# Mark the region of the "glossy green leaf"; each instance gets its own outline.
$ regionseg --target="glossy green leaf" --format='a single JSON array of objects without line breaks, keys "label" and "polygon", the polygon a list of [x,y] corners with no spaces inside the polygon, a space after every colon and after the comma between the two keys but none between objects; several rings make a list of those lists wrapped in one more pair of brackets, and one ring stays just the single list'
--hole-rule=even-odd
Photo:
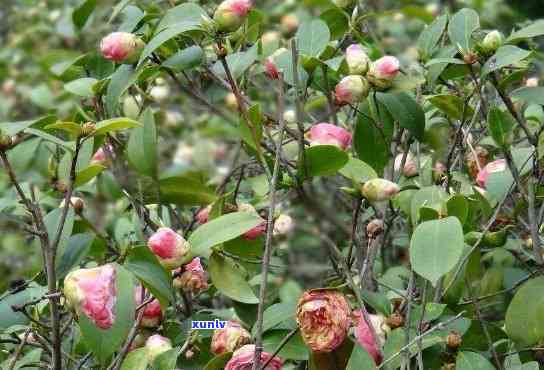
[{"label": "glossy green leaf", "polygon": [[202,48],[198,46],[191,46],[187,48],[179,51],[175,54],[170,57],[161,64],[166,67],[171,68],[177,71],[182,71],[197,67],[197,66],[201,65],[204,60],[204,52]]},{"label": "glossy green leaf", "polygon": [[[247,50],[231,54],[226,57],[226,61],[228,65],[230,71],[234,79],[238,78],[257,60],[258,54],[258,44],[256,44]],[[220,60],[214,64],[212,68],[213,72],[222,78],[226,79],[226,73],[222,64]]]},{"label": "glossy green leaf", "polygon": [[417,42],[418,47],[424,57],[429,57],[432,55],[446,28],[448,20],[448,15],[442,15],[434,20],[433,22],[422,31]]},{"label": "glossy green leaf", "polygon": [[342,37],[349,29],[349,18],[345,12],[338,8],[334,7],[324,11],[319,18],[326,22],[331,34],[330,36],[333,40]]},{"label": "glossy green leaf", "polygon": [[142,126],[132,130],[127,146],[127,153],[128,159],[132,167],[136,169],[141,174],[155,178],[157,174],[157,132],[154,117],[152,111],[148,107],[141,116]]},{"label": "glossy green leaf", "polygon": [[259,301],[248,282],[247,281],[247,273],[230,258],[215,253],[211,255],[208,268],[212,282],[219,292],[236,301],[249,304],[257,304]]},{"label": "glossy green leaf", "polygon": [[359,114],[356,122],[354,135],[353,138],[353,145],[359,159],[371,166],[377,173],[381,173],[389,161],[389,142],[390,138],[377,125],[368,115]]},{"label": "glossy green leaf", "polygon": [[[287,320],[295,318],[296,305],[293,301],[288,303],[277,303],[267,307],[263,314],[263,318],[262,331],[263,333],[281,323]],[[258,327],[254,326],[252,332],[254,336]]]},{"label": "glossy green leaf", "polygon": [[108,86],[105,98],[105,104],[107,112],[112,116],[117,114],[117,110],[119,106],[119,99],[124,93],[138,78],[143,69],[143,68],[136,69],[132,66],[127,64],[123,64],[112,74]]},{"label": "glossy green leaf", "polygon": [[359,345],[355,345],[349,360],[346,370],[373,370],[377,368],[373,359],[363,347]]},{"label": "glossy green leaf", "polygon": [[463,351],[465,352],[460,352],[457,356],[456,361],[456,365],[455,370],[494,370],[495,368],[486,358],[481,355],[477,353],[473,352]]},{"label": "glossy green leaf", "polygon": [[137,348],[137,349],[130,351],[127,355],[121,366],[120,370],[147,370],[148,362],[147,348]]},{"label": "glossy green leaf", "polygon": [[[304,342],[299,332],[289,339],[279,352],[277,356],[284,360],[305,361],[309,359],[309,350],[307,346]],[[289,333],[289,330],[272,330],[263,335],[263,346],[265,351],[269,353],[273,353],[284,339]]]},{"label": "glossy green leaf", "polygon": [[153,363],[152,370],[175,370],[176,366],[177,359],[181,353],[180,348],[173,348],[169,350],[160,354],[154,359]]},{"label": "glossy green leaf", "polygon": [[493,139],[498,146],[504,149],[508,148],[512,142],[513,138],[513,131],[515,124],[513,118],[510,113],[503,111],[497,107],[492,107],[488,114],[488,125],[490,133]]},{"label": "glossy green leaf", "polygon": [[69,92],[76,95],[87,98],[92,98],[95,94],[93,90],[93,86],[99,81],[97,79],[88,77],[83,77],[85,78],[80,78],[72,81],[64,85],[64,89]]},{"label": "glossy green leaf", "polygon": [[449,117],[453,119],[460,120],[464,119],[465,120],[473,115],[474,111],[470,105],[466,105],[463,99],[455,95],[449,94],[442,94],[429,97],[428,99],[433,105],[439,109]]},{"label": "glossy green leaf", "polygon": [[217,198],[214,189],[207,184],[204,180],[198,176],[194,176],[190,173],[185,175],[164,178],[159,181],[161,196],[161,200],[165,202],[183,205],[206,205],[214,202]]},{"label": "glossy green leaf", "polygon": [[393,94],[385,93],[377,93],[376,96],[379,101],[385,106],[395,120],[398,121],[401,126],[409,131],[414,137],[420,141],[423,140],[425,125],[425,115],[421,107],[412,96],[406,93]]},{"label": "glossy green leaf", "polygon": [[330,39],[330,32],[326,22],[319,19],[315,19],[302,23],[299,27],[295,37],[298,50],[300,54],[312,57],[318,57],[325,49]]},{"label": "glossy green leaf", "polygon": [[515,32],[508,38],[508,42],[516,42],[520,41],[524,39],[540,36],[544,35],[544,20],[538,20],[530,25],[519,30]]},{"label": "glossy green leaf", "polygon": [[19,312],[13,311],[12,306],[17,305],[21,305],[43,296],[47,291],[46,287],[39,286],[35,284],[31,284],[29,287],[21,291],[7,296],[0,301],[0,329],[4,330],[14,325],[26,325],[29,321],[26,316]]},{"label": "glossy green leaf", "polygon": [[74,24],[78,29],[82,29],[86,24],[88,19],[95,9],[96,5],[96,0],[84,0],[72,11],[72,20]]},{"label": "glossy green leaf", "polygon": [[457,194],[450,197],[446,203],[447,212],[448,216],[454,216],[458,218],[462,225],[466,223],[469,213],[469,202],[465,196],[461,194]]},{"label": "glossy green leaf", "polygon": [[500,47],[494,55],[486,62],[482,68],[482,76],[486,76],[490,73],[497,70],[510,65],[515,64],[529,57],[532,53],[531,51],[525,50],[512,45],[505,45]]},{"label": "glossy green leaf", "polygon": [[511,98],[522,100],[528,103],[533,104],[544,105],[544,87],[523,87],[516,90],[511,93]]},{"label": "glossy green leaf", "polygon": [[73,136],[77,136],[80,134],[81,130],[81,125],[78,124],[73,122],[62,122],[60,121],[46,126],[45,125],[44,129],[49,130],[59,130],[64,131],[72,135]]},{"label": "glossy green leaf", "polygon": [[464,8],[452,16],[448,28],[448,33],[450,40],[454,46],[464,53],[471,51],[473,44],[471,36],[480,26],[478,13],[472,9]]},{"label": "glossy green leaf", "polygon": [[67,246],[61,256],[57,260],[57,276],[60,280],[65,276],[85,258],[89,252],[93,241],[95,237],[92,233],[83,233],[81,234],[76,234],[70,237],[67,243]]},{"label": "glossy green leaf", "polygon": [[377,173],[371,166],[357,158],[350,157],[348,161],[339,171],[339,173],[348,178],[354,181],[359,183],[363,183],[371,179],[378,177]]},{"label": "glossy green leaf", "polygon": [[222,354],[221,354],[214,357],[207,363],[203,370],[223,370],[228,362],[232,356],[232,352],[227,352]]},{"label": "glossy green leaf", "polygon": [[113,132],[130,128],[140,127],[141,125],[140,123],[134,120],[127,117],[117,117],[119,118],[114,118],[101,121],[96,124],[96,128],[95,135],[102,135]]},{"label": "glossy green leaf", "polygon": [[328,176],[334,174],[348,163],[349,157],[347,153],[337,146],[329,145],[318,145],[307,148],[305,151],[305,169],[302,163],[299,163],[299,171],[300,176],[304,176],[305,174],[309,177],[318,176]]},{"label": "glossy green leaf", "polygon": [[76,179],[74,183],[74,188],[80,187],[80,186],[84,185],[100,174],[106,167],[100,165],[94,164],[96,165],[90,165],[82,170],[77,172],[76,177]]}]

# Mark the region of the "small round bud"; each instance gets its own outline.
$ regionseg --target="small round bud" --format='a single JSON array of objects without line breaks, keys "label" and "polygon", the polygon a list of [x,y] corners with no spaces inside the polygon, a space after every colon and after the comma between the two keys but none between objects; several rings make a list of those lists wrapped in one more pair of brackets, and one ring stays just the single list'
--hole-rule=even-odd
[{"label": "small round bud", "polygon": [[281,49],[276,50],[273,54],[266,59],[264,63],[265,71],[266,74],[269,79],[275,80],[279,78],[280,71],[277,65],[276,60],[278,56],[288,51],[284,48],[279,48]]},{"label": "small round bud", "polygon": [[394,168],[396,172],[400,172],[403,161],[404,160],[404,165],[402,169],[402,174],[407,177],[412,177],[417,175],[418,171],[416,162],[410,152],[407,154],[405,160],[404,157],[404,153],[401,153],[396,156],[394,164]]},{"label": "small round bud", "polygon": [[477,62],[478,58],[476,54],[472,52],[466,53],[463,57],[464,62],[469,65],[475,64]]},{"label": "small round bud", "polygon": [[368,80],[372,86],[379,90],[384,90],[392,86],[393,81],[399,73],[400,69],[400,64],[399,60],[395,57],[391,56],[385,56],[371,63],[367,76]]},{"label": "small round bud", "polygon": [[110,162],[103,147],[101,147],[96,151],[91,159],[91,164],[96,165],[100,165],[106,167],[108,166]]},{"label": "small round bud", "polygon": [[0,151],[10,149],[13,143],[11,136],[3,134],[0,130]]},{"label": "small round bud", "polygon": [[483,51],[490,54],[495,52],[503,43],[504,41],[504,37],[501,32],[497,31],[499,30],[494,30],[486,35],[481,44]]},{"label": "small round bud", "polygon": [[346,50],[346,61],[348,66],[349,74],[354,75],[365,75],[369,68],[370,60],[368,56],[361,45],[357,44],[351,44]]},{"label": "small round bud", "polygon": [[[159,301],[154,298],[145,306],[141,323],[141,327],[148,328],[153,328],[159,326],[162,319],[162,309]],[[141,305],[142,303],[146,301],[145,296],[141,293],[146,290],[141,286],[137,286],[135,289],[134,294],[135,301],[137,306]]]},{"label": "small round bud", "polygon": [[100,49],[102,56],[107,59],[120,63],[135,63],[138,59],[145,45],[140,38],[133,34],[125,32],[115,32],[108,35],[101,40]]},{"label": "small round bud", "polygon": [[2,91],[4,95],[9,96],[13,95],[15,93],[16,87],[16,83],[14,79],[6,79],[2,84]]},{"label": "small round bud", "polygon": [[171,270],[179,267],[190,260],[191,256],[190,249],[190,244],[185,239],[170,228],[162,227],[157,230],[148,240],[148,246],[157,257],[164,267]]},{"label": "small round bud", "polygon": [[228,321],[223,329],[218,329],[214,331],[211,343],[211,352],[217,355],[228,352],[232,352],[251,342],[251,334],[236,321]]},{"label": "small round bud", "polygon": [[357,75],[350,75],[345,77],[336,85],[335,90],[335,100],[336,104],[340,106],[348,104],[356,104],[361,101],[365,99],[368,95],[370,88],[368,81],[364,77]]},{"label": "small round bud", "polygon": [[462,338],[460,334],[454,331],[453,331],[448,334],[446,341],[447,347],[453,350],[457,350],[460,346],[462,342]]},{"label": "small round bud", "polygon": [[367,237],[371,239],[374,239],[384,231],[384,224],[383,220],[379,219],[374,219],[368,223],[366,229]]},{"label": "small round bud", "polygon": [[281,17],[280,22],[281,29],[286,35],[290,35],[295,33],[296,32],[298,28],[300,23],[299,19],[297,15],[293,13],[290,13],[285,15]]},{"label": "small round bud", "polygon": [[[81,214],[85,207],[85,203],[83,199],[79,197],[71,197],[70,200],[70,206],[74,207],[74,212],[77,214]],[[64,208],[65,206],[65,199],[63,199],[59,206],[59,208]]]},{"label": "small round bud", "polygon": [[182,166],[188,166],[192,164],[194,157],[195,152],[194,147],[183,142],[178,144],[174,156],[173,163]]},{"label": "small round bud", "polygon": [[238,108],[238,102],[236,97],[234,93],[230,92],[232,93],[228,93],[225,97],[225,103],[227,107],[228,108],[232,110],[237,110]]},{"label": "small round bud", "polygon": [[149,337],[146,342],[145,346],[147,355],[149,362],[153,362],[159,355],[173,348],[170,340],[167,338],[157,334],[156,334]]},{"label": "small round bud", "polygon": [[[244,370],[251,369],[254,363],[255,345],[248,344],[235,351],[225,367],[225,370]],[[261,352],[260,361],[262,365],[270,360],[266,370],[281,370],[283,366],[283,362],[280,357],[276,356],[269,360],[273,355],[265,351]]]},{"label": "small round bud", "polygon": [[332,124],[326,123],[320,123],[315,125],[310,129],[309,136],[311,146],[320,145],[332,145],[337,146],[343,150],[346,150],[350,145],[352,141],[352,135],[346,130],[341,127]]},{"label": "small round bud", "polygon": [[400,188],[397,184],[385,179],[378,178],[367,181],[363,184],[361,191],[362,195],[371,202],[376,202],[389,200],[394,196],[400,192]]},{"label": "small round bud", "polygon": [[251,0],[224,0],[217,8],[212,19],[217,23],[217,29],[221,32],[234,32],[243,24],[248,14],[252,7],[252,3]]},{"label": "small round bud", "polygon": [[196,221],[201,225],[207,223],[209,220],[209,215],[212,209],[212,205],[211,204],[207,206],[199,211],[196,215]]},{"label": "small round bud", "polygon": [[481,187],[485,189],[487,180],[492,173],[502,172],[507,169],[507,164],[505,159],[500,159],[489,163],[481,170],[478,173],[476,180],[477,184]]},{"label": "small round bud", "polygon": [[264,47],[265,47],[269,45],[273,45],[274,43],[279,42],[281,36],[279,32],[275,31],[268,31],[262,34],[261,41]]},{"label": "small round bud", "polygon": [[425,6],[425,10],[429,13],[435,17],[439,16],[440,12],[440,8],[438,4],[436,3],[430,3]]},{"label": "small round bud", "polygon": [[169,87],[163,79],[157,79],[156,84],[156,85],[152,87],[149,93],[149,94],[156,102],[161,103],[165,102],[170,95],[170,89]]}]

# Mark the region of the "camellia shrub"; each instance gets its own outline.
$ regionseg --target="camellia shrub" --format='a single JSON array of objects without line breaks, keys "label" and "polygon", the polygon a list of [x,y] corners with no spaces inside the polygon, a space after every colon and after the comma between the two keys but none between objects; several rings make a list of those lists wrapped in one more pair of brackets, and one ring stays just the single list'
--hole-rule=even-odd
[{"label": "camellia shrub", "polygon": [[315,1],[230,0],[218,1],[85,0],[40,2],[14,0],[2,8],[0,128],[0,266],[4,276],[0,307],[0,357],[4,369],[310,370],[425,369],[537,369],[544,364],[544,258],[542,240],[544,209],[541,162],[544,154],[544,89],[539,82],[544,21],[523,18],[505,1]]}]

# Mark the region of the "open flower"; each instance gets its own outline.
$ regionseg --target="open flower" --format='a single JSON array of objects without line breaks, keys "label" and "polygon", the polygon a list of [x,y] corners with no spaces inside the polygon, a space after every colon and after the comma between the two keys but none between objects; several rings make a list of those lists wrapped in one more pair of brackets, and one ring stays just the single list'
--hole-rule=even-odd
[{"label": "open flower", "polygon": [[[242,347],[233,353],[232,357],[226,365],[224,370],[249,370],[253,367],[254,359],[255,346],[249,344]],[[283,362],[278,356],[273,357],[269,364],[262,370],[281,370],[283,366]],[[271,354],[263,351],[260,357],[261,365],[267,362],[272,356]]]},{"label": "open flower", "polygon": [[376,342],[368,325],[362,314],[361,310],[355,310],[353,314],[355,325],[354,333],[358,343],[371,355],[377,365],[381,363],[382,359],[381,352],[381,348],[385,345],[386,336],[390,331],[390,329],[385,322],[385,316],[368,314],[368,317],[371,324],[376,335],[377,342]]},{"label": "open flower", "polygon": [[303,338],[305,342],[313,351],[320,352],[331,352],[340,346],[345,339],[350,325],[350,307],[344,295],[337,291],[326,289],[316,289],[304,293],[299,300],[297,307],[297,321]]},{"label": "open flower", "polygon": [[[151,328],[159,326],[162,319],[162,309],[159,301],[155,298],[145,306],[141,323],[141,327]],[[142,299],[142,291],[144,291],[143,286],[136,286],[134,294],[135,302],[137,306],[141,305],[145,300],[145,296],[143,301]]]},{"label": "open flower", "polygon": [[233,352],[244,345],[250,343],[251,339],[251,334],[237,322],[233,321],[227,321],[224,328],[215,330],[211,342],[211,352],[217,355],[227,352]]},{"label": "open flower", "polygon": [[393,81],[398,74],[400,70],[400,64],[399,60],[395,57],[391,56],[385,56],[371,63],[367,76],[370,83],[377,89],[383,90],[389,88],[392,84]]},{"label": "open flower", "polygon": [[394,196],[400,192],[400,188],[397,184],[385,179],[377,178],[365,182],[361,189],[362,195],[371,202],[376,202],[389,200]]},{"label": "open flower", "polygon": [[171,341],[167,338],[157,334],[156,334],[149,337],[146,342],[145,346],[147,355],[149,362],[153,362],[156,357],[165,352],[173,348]]},{"label": "open flower", "polygon": [[68,305],[79,313],[83,312],[96,326],[102,329],[109,329],[113,324],[115,320],[115,316],[114,309],[116,301],[116,275],[114,266],[110,264],[99,267],[86,269],[81,269],[73,271],[67,275],[64,281],[64,293]]},{"label": "open flower", "polygon": [[101,40],[100,49],[102,56],[107,59],[120,63],[133,63],[137,61],[141,52],[145,45],[140,38],[133,34],[125,32],[115,32],[108,35]]},{"label": "open flower", "polygon": [[310,130],[309,137],[310,141],[310,145],[334,145],[339,147],[343,150],[347,149],[351,143],[352,139],[351,133],[343,128],[332,124],[326,123],[320,123],[313,126]]},{"label": "open flower", "polygon": [[175,272],[177,274],[182,273],[174,279],[173,283],[174,287],[190,292],[196,293],[200,291],[208,288],[207,277],[206,273],[201,264],[199,256]]},{"label": "open flower", "polygon": [[163,266],[168,269],[175,269],[185,263],[191,258],[190,247],[189,243],[185,239],[170,228],[162,227],[157,230],[148,240],[148,246],[157,257]]},{"label": "open flower", "polygon": [[346,60],[348,67],[350,75],[364,75],[368,72],[370,60],[368,56],[361,45],[357,44],[351,44],[346,50]]},{"label": "open flower", "polygon": [[363,77],[359,75],[350,75],[345,77],[336,85],[335,90],[335,101],[337,105],[355,104],[361,101],[367,97],[369,92],[369,84],[367,80]]},{"label": "open flower", "polygon": [[491,174],[505,171],[507,167],[506,159],[500,159],[489,163],[482,169],[478,173],[476,180],[477,184],[481,187],[485,188],[489,177]]},{"label": "open flower", "polygon": [[252,4],[251,0],[225,0],[217,7],[213,18],[217,25],[220,32],[232,32],[237,30],[242,25],[245,20],[247,15],[252,8]]}]

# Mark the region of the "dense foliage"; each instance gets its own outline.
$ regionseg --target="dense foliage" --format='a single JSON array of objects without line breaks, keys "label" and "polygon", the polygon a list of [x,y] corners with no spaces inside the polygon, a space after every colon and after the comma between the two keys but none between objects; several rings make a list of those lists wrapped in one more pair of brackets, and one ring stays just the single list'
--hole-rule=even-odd
[{"label": "dense foliage", "polygon": [[544,153],[544,88],[540,84],[544,22],[540,1],[467,0],[463,1],[289,0],[160,1],[142,0],[6,0],[0,5],[0,163],[0,270],[4,277],[0,299],[0,358],[4,369],[201,369],[254,370],[479,369],[530,370],[544,365],[544,255],[542,242],[544,207],[541,164]]}]

